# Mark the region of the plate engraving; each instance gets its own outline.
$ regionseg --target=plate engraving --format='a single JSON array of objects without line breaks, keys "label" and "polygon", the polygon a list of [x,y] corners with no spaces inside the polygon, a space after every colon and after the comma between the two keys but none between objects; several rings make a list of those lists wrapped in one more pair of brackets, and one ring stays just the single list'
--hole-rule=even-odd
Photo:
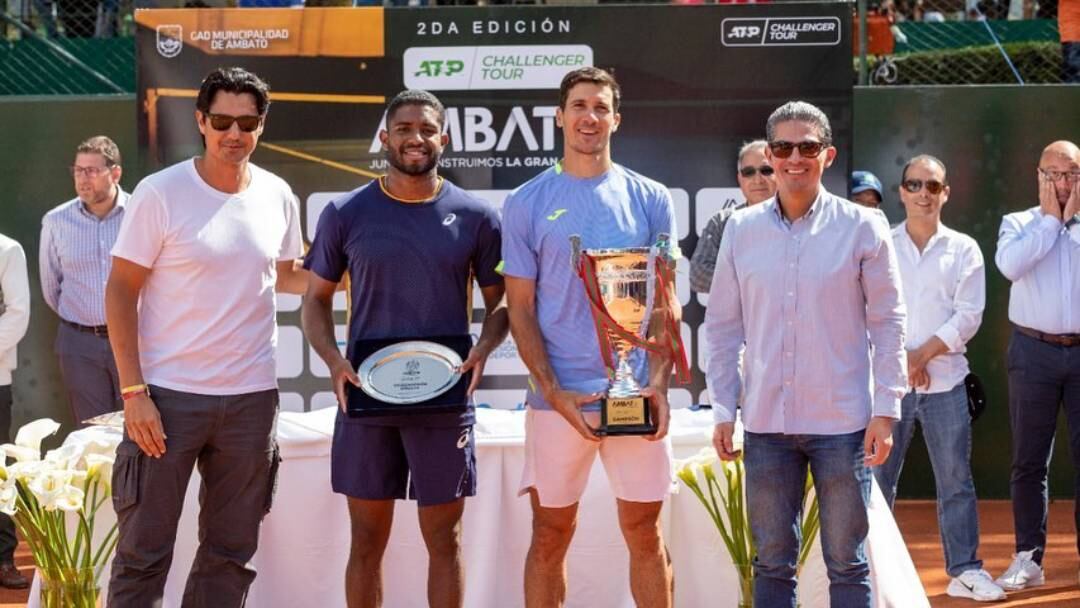
[{"label": "plate engraving", "polygon": [[443,394],[452,388],[461,377],[460,367],[462,363],[460,356],[450,348],[434,342],[417,340],[398,343],[380,349],[363,360],[357,371],[363,391],[373,398],[386,403],[399,404],[410,404],[428,400]]}]

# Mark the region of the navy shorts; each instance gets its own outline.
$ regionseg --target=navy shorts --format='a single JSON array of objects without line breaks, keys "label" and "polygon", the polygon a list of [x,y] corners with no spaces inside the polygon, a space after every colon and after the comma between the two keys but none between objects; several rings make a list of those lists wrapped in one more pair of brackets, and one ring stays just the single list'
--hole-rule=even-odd
[{"label": "navy shorts", "polygon": [[402,499],[407,497],[418,501],[419,507],[448,503],[464,497],[476,495],[476,479],[475,433],[472,426],[436,427],[385,425],[372,424],[346,417],[339,410],[335,424],[331,458],[331,479],[333,491],[350,497],[371,500]]}]

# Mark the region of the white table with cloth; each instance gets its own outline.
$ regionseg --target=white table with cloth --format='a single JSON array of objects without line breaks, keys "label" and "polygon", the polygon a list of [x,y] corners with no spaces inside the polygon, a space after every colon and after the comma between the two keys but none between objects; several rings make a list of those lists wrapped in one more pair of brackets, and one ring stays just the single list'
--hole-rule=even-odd
[{"label": "white table with cloth", "polygon": [[[345,606],[343,577],[348,554],[350,531],[345,499],[331,492],[329,463],[334,409],[306,413],[282,412],[277,431],[282,458],[276,503],[262,525],[259,550],[252,560],[259,573],[250,591],[248,606],[256,608],[328,608]],[[480,408],[477,413],[478,494],[467,501],[463,526],[463,551],[466,570],[465,605],[470,608],[511,608],[523,606],[523,569],[530,538],[531,518],[528,498],[517,495],[524,454],[524,412]],[[615,503],[601,465],[597,460],[580,506],[578,528],[568,554],[568,607],[619,608],[634,606],[628,584],[628,557],[617,524]],[[669,500],[661,517],[676,577],[676,606],[684,608],[736,606],[738,577],[706,512],[689,490],[683,488]],[[870,513],[869,553],[876,608],[930,606],[905,545],[879,490],[875,486]],[[418,528],[415,502],[398,501],[384,565],[384,603],[387,608],[426,607],[427,554]],[[163,608],[178,608],[197,542],[198,470],[189,485]],[[708,444],[712,425],[709,411],[673,410],[671,433],[676,459],[691,457]],[[819,549],[814,549],[800,580],[800,604],[805,608],[828,607],[828,584]],[[97,433],[119,433],[118,429],[96,427],[72,433],[66,441],[87,441]],[[99,530],[112,524],[116,517],[107,507],[100,512]],[[37,607],[37,580],[28,606]]]}]

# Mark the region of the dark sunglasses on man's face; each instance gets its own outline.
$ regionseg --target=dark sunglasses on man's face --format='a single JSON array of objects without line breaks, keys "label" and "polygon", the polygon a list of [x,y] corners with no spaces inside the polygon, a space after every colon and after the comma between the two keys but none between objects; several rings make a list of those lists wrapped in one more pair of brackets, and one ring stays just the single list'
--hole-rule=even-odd
[{"label": "dark sunglasses on man's face", "polygon": [[930,195],[935,195],[940,194],[946,185],[941,182],[936,180],[909,179],[902,182],[902,187],[910,193],[918,193],[924,186]]},{"label": "dark sunglasses on man's face", "polygon": [[775,157],[783,159],[789,158],[797,147],[802,158],[816,158],[829,144],[824,142],[810,141],[796,142],[778,141],[769,142],[769,147]]},{"label": "dark sunglasses on man's face", "polygon": [[262,121],[262,117],[255,115],[236,116],[208,113],[206,116],[211,127],[219,131],[228,131],[232,126],[234,122],[238,125],[239,129],[244,132],[253,132],[259,127]]},{"label": "dark sunglasses on man's face", "polygon": [[747,166],[739,169],[739,174],[746,179],[753,178],[759,172],[764,177],[771,177],[774,173],[774,169],[770,166],[764,165],[759,167]]}]

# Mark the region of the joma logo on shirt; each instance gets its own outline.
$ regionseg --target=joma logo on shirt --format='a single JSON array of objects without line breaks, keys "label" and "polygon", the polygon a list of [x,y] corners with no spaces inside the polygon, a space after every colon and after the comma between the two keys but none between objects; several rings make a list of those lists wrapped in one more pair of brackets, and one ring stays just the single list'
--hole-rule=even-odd
[{"label": "joma logo on shirt", "polygon": [[545,218],[551,221],[555,221],[569,210],[565,209],[557,209],[550,215]]}]

